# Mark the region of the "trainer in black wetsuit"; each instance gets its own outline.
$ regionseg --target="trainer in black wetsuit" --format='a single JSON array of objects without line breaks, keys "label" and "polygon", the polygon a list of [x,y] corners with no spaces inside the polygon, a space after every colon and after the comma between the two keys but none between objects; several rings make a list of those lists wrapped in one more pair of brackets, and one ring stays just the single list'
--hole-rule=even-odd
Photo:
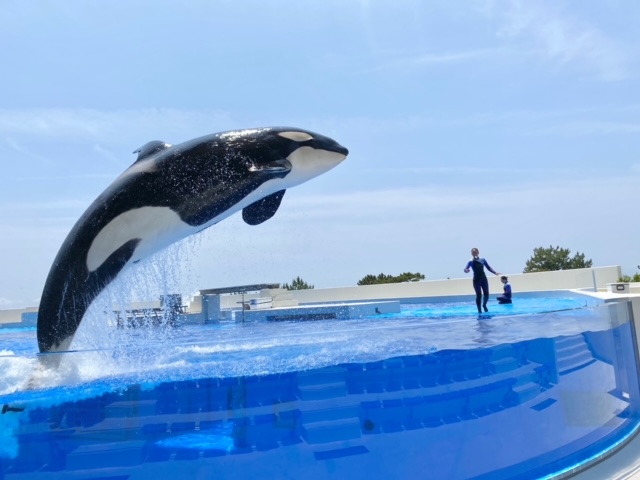
[{"label": "trainer in black wetsuit", "polygon": [[482,314],[481,303],[485,312],[488,312],[487,304],[489,297],[489,291],[488,280],[484,271],[484,267],[496,275],[500,274],[491,268],[485,259],[479,257],[479,251],[476,247],[471,250],[472,258],[467,264],[464,270],[467,274],[472,268],[473,272],[473,285],[476,295],[476,302],[478,313]]},{"label": "trainer in black wetsuit", "polygon": [[497,297],[498,303],[501,304],[512,304],[512,290],[511,286],[508,282],[508,277],[502,275],[501,280],[503,284],[503,291],[504,291],[503,295]]}]

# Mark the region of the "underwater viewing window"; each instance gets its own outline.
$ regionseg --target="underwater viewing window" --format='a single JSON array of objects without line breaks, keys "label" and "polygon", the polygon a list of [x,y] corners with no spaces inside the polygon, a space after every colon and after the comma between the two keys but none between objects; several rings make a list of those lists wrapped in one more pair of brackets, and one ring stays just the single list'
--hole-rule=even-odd
[{"label": "underwater viewing window", "polygon": [[[435,349],[433,328],[403,321],[412,315],[419,317],[420,306],[403,304],[403,313],[382,320],[266,322],[238,329],[236,341],[227,326],[199,326],[200,334],[227,335],[230,343],[185,342],[166,347],[174,356],[160,356],[158,368],[141,376],[131,370],[86,381],[6,393],[1,399],[7,410],[1,417],[0,478],[179,478],[199,476],[203,478],[415,478],[416,473],[428,471],[431,479],[514,479],[547,478],[579,470],[617,449],[637,432],[639,416],[638,354],[630,301],[622,301],[590,307],[480,321],[473,319],[438,320],[450,335],[471,330],[476,345]],[[102,358],[103,364],[146,357],[144,345],[137,350],[63,353],[64,362],[80,364]],[[3,365],[10,366],[34,357],[0,356]],[[505,332],[526,332],[524,338],[501,339]],[[242,375],[224,366],[243,363]],[[358,352],[353,338],[366,338]],[[351,362],[344,354],[351,345]],[[149,344],[147,354],[158,346]]]}]

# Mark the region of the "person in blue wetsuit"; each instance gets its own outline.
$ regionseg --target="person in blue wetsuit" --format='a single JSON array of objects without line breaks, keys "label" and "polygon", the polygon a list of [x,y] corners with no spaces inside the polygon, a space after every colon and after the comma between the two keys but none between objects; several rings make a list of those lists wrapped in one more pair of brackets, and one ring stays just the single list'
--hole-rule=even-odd
[{"label": "person in blue wetsuit", "polygon": [[503,295],[497,297],[498,303],[501,304],[512,304],[512,291],[511,286],[508,282],[508,276],[502,276],[501,281],[503,284]]},{"label": "person in blue wetsuit", "polygon": [[476,247],[471,250],[472,258],[467,264],[463,272],[467,273],[473,269],[473,285],[476,295],[476,303],[479,314],[482,314],[481,304],[484,309],[484,312],[488,312],[487,304],[489,297],[489,290],[488,281],[484,269],[485,268],[496,275],[501,275],[490,267],[486,259],[479,257],[479,251]]}]

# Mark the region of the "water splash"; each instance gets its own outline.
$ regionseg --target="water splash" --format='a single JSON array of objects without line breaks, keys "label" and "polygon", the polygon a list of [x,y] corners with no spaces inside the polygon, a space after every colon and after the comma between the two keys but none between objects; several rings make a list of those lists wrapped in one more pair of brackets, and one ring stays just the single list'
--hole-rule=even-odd
[{"label": "water splash", "polygon": [[78,350],[92,350],[108,348],[120,348],[132,345],[161,341],[171,342],[174,329],[167,315],[156,317],[147,317],[147,321],[136,322],[137,328],[115,328],[118,316],[123,319],[127,318],[127,311],[138,303],[138,308],[160,308],[160,298],[166,295],[179,294],[184,298],[190,294],[183,291],[185,284],[189,284],[184,277],[185,271],[182,266],[189,263],[188,259],[192,256],[195,243],[191,241],[183,241],[170,246],[164,250],[131,266],[124,271],[118,281],[109,285],[93,303],[87,312],[72,342],[71,349]]}]

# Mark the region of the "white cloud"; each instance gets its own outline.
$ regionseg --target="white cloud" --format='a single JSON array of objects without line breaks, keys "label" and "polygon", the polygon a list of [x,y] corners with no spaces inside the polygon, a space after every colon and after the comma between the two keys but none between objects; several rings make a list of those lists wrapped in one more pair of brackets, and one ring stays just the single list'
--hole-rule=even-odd
[{"label": "white cloud", "polygon": [[640,123],[633,123],[606,121],[573,121],[575,122],[559,123],[552,126],[541,128],[536,128],[527,133],[534,135],[554,135],[575,136],[625,134],[636,134],[640,132]]},{"label": "white cloud", "polygon": [[215,111],[201,111],[159,108],[150,109],[102,111],[93,109],[0,109],[0,135],[20,135],[60,140],[66,142],[72,139],[113,144],[121,144],[120,138],[128,145],[134,137],[139,143],[141,138],[154,139],[162,135],[169,135],[175,138],[164,139],[173,142],[182,141],[193,137],[195,132],[202,135],[230,128],[234,123],[226,113]]},{"label": "white cloud", "polygon": [[[149,109],[108,111],[88,109],[0,109],[0,136],[5,135],[5,143],[14,151],[50,165],[54,161],[27,148],[23,144],[37,141],[88,144],[89,148],[115,166],[122,169],[122,159],[117,151],[121,148],[130,152],[148,140],[157,139],[178,143],[198,136],[231,129],[248,127],[246,120],[242,124],[223,113],[205,110],[173,109]],[[339,139],[347,133],[364,133],[368,138],[379,133],[418,131],[438,129],[456,129],[462,127],[478,127],[500,125],[510,129],[516,128],[525,133],[541,134],[566,132],[572,134],[583,131],[587,134],[594,133],[638,132],[639,124],[619,122],[603,122],[589,118],[600,118],[604,115],[618,115],[637,110],[639,106],[624,106],[598,105],[572,109],[491,111],[456,116],[443,113],[436,115],[417,114],[394,117],[373,118],[369,117],[346,117],[305,119],[304,123],[310,128]],[[416,57],[406,63],[419,62],[421,57]],[[422,57],[425,62],[437,60]],[[572,124],[572,118],[581,119]],[[299,120],[292,119],[294,124]]]},{"label": "white cloud", "polygon": [[105,148],[98,144],[93,145],[93,151],[94,151],[107,160],[112,164],[120,166],[122,162],[121,161],[114,152],[106,148]]},{"label": "white cloud", "polygon": [[525,0],[487,0],[483,2],[486,12],[499,19],[500,25],[498,32],[499,37],[508,40],[522,41],[520,50],[526,51],[531,48],[540,58],[562,65],[572,64],[591,71],[603,80],[610,81],[623,79],[629,76],[627,55],[623,47],[595,26],[577,17],[574,7],[571,15],[566,14],[553,2],[533,2]]},{"label": "white cloud", "polygon": [[36,181],[45,180],[49,181],[64,180],[79,180],[102,179],[110,179],[112,180],[117,177],[119,173],[115,172],[108,174],[89,174],[91,173],[83,174],[55,175],[39,176],[26,176],[14,177],[13,180],[26,181]]},{"label": "white cloud", "polygon": [[503,53],[502,49],[479,49],[465,51],[436,53],[424,53],[398,58],[370,69],[365,70],[363,73],[369,73],[386,70],[403,71],[409,71],[414,69],[452,65],[476,61]]},{"label": "white cloud", "polygon": [[368,218],[380,223],[404,221],[415,218],[462,216],[472,219],[480,210],[485,214],[504,214],[510,218],[522,214],[552,218],[560,211],[582,210],[584,205],[589,205],[594,215],[606,213],[606,209],[602,210],[608,201],[619,196],[620,191],[635,191],[638,177],[621,178],[598,175],[586,180],[548,180],[541,182],[520,182],[509,185],[498,185],[488,188],[484,185],[476,187],[428,186],[422,187],[387,189],[320,195],[304,195],[293,191],[288,198],[295,207],[290,209],[284,201],[282,214],[298,219],[305,216],[344,221],[351,219]]},{"label": "white cloud", "polygon": [[[449,167],[445,166],[441,167],[394,167],[370,169],[363,170],[366,172],[386,174],[387,173],[395,173],[404,175],[415,174],[455,175],[457,176],[462,175],[466,176],[508,174],[521,178],[525,175],[544,175],[548,176],[567,175],[575,175],[577,169],[573,168],[547,168],[543,169],[538,166],[530,168],[513,168],[508,166],[504,167],[500,166],[496,167],[479,167],[461,166]],[[602,174],[602,171],[598,170],[589,172],[597,175]],[[582,169],[582,174],[587,170]]]},{"label": "white cloud", "polygon": [[640,106],[634,105],[594,104],[577,108],[503,110],[472,112],[465,114],[453,114],[446,112],[440,112],[436,114],[413,114],[400,117],[393,116],[377,117],[344,117],[313,120],[313,127],[319,131],[329,131],[337,135],[346,133],[356,133],[364,135],[369,139],[379,134],[386,135],[400,133],[442,130],[455,130],[467,127],[481,128],[485,127],[502,128],[518,134],[557,134],[565,132],[573,134],[581,128],[589,129],[588,133],[635,132],[638,127],[638,123],[623,121],[603,121],[602,118],[627,118],[637,112]]},{"label": "white cloud", "polygon": [[74,199],[60,199],[56,200],[39,202],[25,202],[23,201],[7,203],[0,203],[0,211],[4,210],[7,211],[23,210],[41,211],[43,210],[48,212],[52,210],[75,210],[85,208],[90,204],[90,200]]},{"label": "white cloud", "polygon": [[38,154],[34,153],[28,149],[19,144],[15,139],[9,137],[5,139],[6,143],[12,150],[39,162],[51,165],[55,162],[48,158]]}]

